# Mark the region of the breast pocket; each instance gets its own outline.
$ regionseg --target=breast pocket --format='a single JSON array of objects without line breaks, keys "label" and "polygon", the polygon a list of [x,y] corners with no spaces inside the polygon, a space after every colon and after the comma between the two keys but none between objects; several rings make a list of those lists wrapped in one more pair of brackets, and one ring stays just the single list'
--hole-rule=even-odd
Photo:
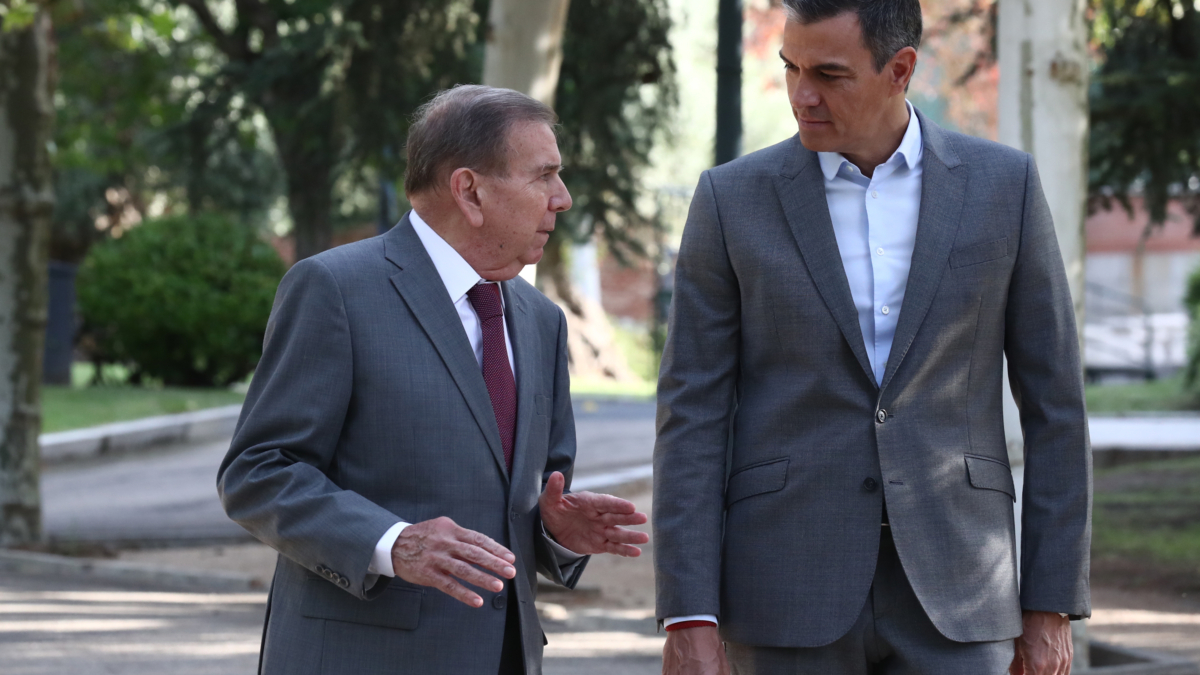
[{"label": "breast pocket", "polygon": [[1009,254],[1007,236],[993,241],[967,246],[953,250],[950,257],[950,267],[954,269],[976,265],[995,260],[1006,258]]}]

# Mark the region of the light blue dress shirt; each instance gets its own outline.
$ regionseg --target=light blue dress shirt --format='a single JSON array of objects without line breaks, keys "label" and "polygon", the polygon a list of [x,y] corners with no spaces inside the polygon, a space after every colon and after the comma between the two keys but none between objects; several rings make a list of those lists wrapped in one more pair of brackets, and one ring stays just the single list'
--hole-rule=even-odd
[{"label": "light blue dress shirt", "polygon": [[857,312],[866,349],[877,384],[882,384],[902,307],[915,243],[921,201],[923,144],[919,121],[908,103],[909,123],[898,149],[868,177],[839,153],[817,153],[825,180],[826,197],[835,235]]}]

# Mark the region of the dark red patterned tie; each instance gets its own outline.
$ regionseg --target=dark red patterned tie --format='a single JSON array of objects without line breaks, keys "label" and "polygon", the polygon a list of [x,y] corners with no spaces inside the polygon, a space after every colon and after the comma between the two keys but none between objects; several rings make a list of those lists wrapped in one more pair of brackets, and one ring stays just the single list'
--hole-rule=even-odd
[{"label": "dark red patterned tie", "polygon": [[510,474],[512,469],[516,418],[516,392],[515,381],[507,354],[500,289],[495,283],[480,283],[470,289],[467,295],[481,322],[483,337],[483,357],[482,370],[499,430],[506,466]]}]

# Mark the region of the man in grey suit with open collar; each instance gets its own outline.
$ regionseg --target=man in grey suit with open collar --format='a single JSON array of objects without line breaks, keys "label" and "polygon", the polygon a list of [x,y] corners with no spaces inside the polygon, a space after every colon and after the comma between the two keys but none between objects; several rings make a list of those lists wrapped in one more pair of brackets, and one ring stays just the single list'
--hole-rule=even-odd
[{"label": "man in grey suit with open collar", "polygon": [[606,552],[635,557],[648,535],[621,527],[646,522],[628,501],[584,492],[564,495],[576,451],[566,352],[566,321],[560,309],[516,275],[524,265],[537,262],[558,214],[572,202],[561,180],[553,110],[516,91],[466,85],[443,92],[419,110],[409,135],[406,192],[415,209],[385,235],[325,252],[295,265],[279,285],[262,356],[217,485],[229,516],[280,553],[268,607],[259,672],[279,675],[540,674],[544,639],[534,604],[537,570],[558,583],[573,588],[589,554]]},{"label": "man in grey suit with open collar", "polygon": [[[1090,459],[1074,311],[1051,219],[1033,161],[1026,153],[938,128],[905,101],[922,31],[918,0],[783,0],[788,15],[781,54],[799,136],[702,174],[680,246],[668,340],[660,373],[653,513],[658,612],[667,629],[663,673],[962,675],[1066,675],[1071,663],[1069,618],[1089,615]],[[1000,401],[1005,354],[1026,442],[1024,495],[1017,495],[1008,464]],[[1024,498],[1021,561],[1017,561],[1013,502]]]}]

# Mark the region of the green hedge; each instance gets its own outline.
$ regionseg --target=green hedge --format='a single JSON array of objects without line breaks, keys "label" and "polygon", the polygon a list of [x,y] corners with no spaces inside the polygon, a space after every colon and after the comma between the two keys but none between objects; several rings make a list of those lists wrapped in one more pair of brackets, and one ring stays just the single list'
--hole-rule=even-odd
[{"label": "green hedge", "polygon": [[256,367],[275,290],[285,270],[275,250],[248,227],[221,215],[166,217],[144,223],[119,237],[94,247],[80,269],[76,287],[86,335],[90,336],[97,361],[128,364],[137,378],[152,377],[172,386],[222,386],[245,378]]}]

